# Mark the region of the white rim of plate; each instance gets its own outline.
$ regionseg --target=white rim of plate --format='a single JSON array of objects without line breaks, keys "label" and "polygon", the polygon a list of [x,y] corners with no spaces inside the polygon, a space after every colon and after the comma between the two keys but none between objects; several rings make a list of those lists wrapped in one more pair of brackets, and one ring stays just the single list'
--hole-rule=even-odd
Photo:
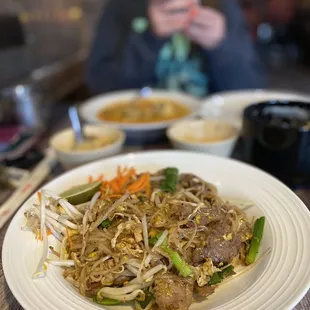
[{"label": "white rim of plate", "polygon": [[[292,309],[302,298],[310,288],[310,266],[309,262],[310,256],[310,212],[300,199],[288,188],[276,179],[264,172],[258,169],[234,160],[190,152],[170,151],[158,151],[129,154],[113,157],[109,159],[99,161],[86,165],[64,174],[60,178],[67,179],[72,175],[85,174],[84,170],[95,171],[99,165],[103,167],[134,164],[139,161],[158,166],[174,165],[179,166],[187,162],[200,162],[207,161],[211,168],[214,164],[219,173],[236,172],[243,170],[242,177],[242,182],[246,184],[247,189],[255,187],[256,203],[259,199],[259,208],[266,217],[271,229],[273,246],[269,261],[260,277],[247,289],[236,298],[214,309],[223,310],[235,310],[239,309],[254,310],[268,309],[273,310],[278,310]],[[12,258],[14,248],[10,243],[15,238],[14,234],[20,231],[20,220],[26,207],[33,201],[34,195],[23,206],[15,216],[10,225],[6,234],[3,246],[3,268],[6,279],[11,290],[17,299],[25,309],[104,309],[95,305],[91,305],[85,298],[79,297],[67,288],[65,284],[59,282],[61,287],[56,289],[51,282],[55,276],[55,268],[49,268],[48,276],[39,282],[40,289],[44,289],[51,294],[42,295],[37,285],[33,285],[31,277],[19,276],[20,271],[29,274],[24,265],[11,266],[10,263]],[[55,180],[47,184],[47,187],[57,182],[59,178]],[[196,168],[191,172],[196,173],[200,171],[196,163]],[[24,291],[25,287],[30,287],[26,295]],[[282,277],[281,281],[276,281],[276,277]],[[236,188],[234,179],[232,186]],[[57,297],[57,307],[54,301]],[[258,189],[256,184],[260,184]]]}]

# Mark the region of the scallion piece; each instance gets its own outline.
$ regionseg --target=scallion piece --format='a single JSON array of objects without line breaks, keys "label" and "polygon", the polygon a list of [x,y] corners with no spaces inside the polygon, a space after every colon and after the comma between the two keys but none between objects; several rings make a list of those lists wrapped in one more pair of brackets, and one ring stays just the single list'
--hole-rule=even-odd
[{"label": "scallion piece", "polygon": [[108,298],[99,299],[95,296],[94,298],[93,296],[93,301],[98,304],[103,305],[109,305],[107,306],[112,305],[110,306],[114,305],[117,305],[121,303],[121,301]]},{"label": "scallion piece", "polygon": [[154,246],[158,240],[160,236],[158,237],[157,238],[158,235],[155,236],[149,239],[149,245]]},{"label": "scallion piece", "polygon": [[109,228],[107,227],[111,226],[112,223],[113,222],[108,219],[106,219],[101,223],[101,227],[104,228]]},{"label": "scallion piece", "polygon": [[179,274],[183,277],[187,277],[192,274],[192,270],[190,266],[184,260],[179,254],[178,252],[174,251],[168,247],[163,247],[163,249],[169,256],[174,266],[179,272]]},{"label": "scallion piece", "polygon": [[210,278],[208,285],[216,285],[220,283],[226,278],[230,276],[235,274],[234,269],[232,265],[229,265],[228,267],[223,270],[224,271],[214,273]]},{"label": "scallion piece", "polygon": [[[186,277],[192,274],[192,270],[191,268],[179,254],[179,253],[175,251],[168,247],[168,242],[166,237],[163,242],[160,247],[160,248],[168,254],[174,266],[179,272],[180,276]],[[153,247],[161,236],[163,232],[160,232],[155,236],[149,239],[149,244]]]},{"label": "scallion piece", "polygon": [[234,269],[232,265],[229,265],[228,267],[223,270],[222,270],[221,274],[222,273],[223,278],[225,278],[235,274]]},{"label": "scallion piece", "polygon": [[164,171],[164,176],[165,178],[162,184],[161,185],[161,190],[165,192],[171,192],[171,193],[175,192],[178,179],[179,172],[177,168],[166,168]]},{"label": "scallion piece", "polygon": [[222,274],[221,272],[217,272],[215,273],[211,276],[209,281],[208,284],[208,285],[212,286],[210,285],[216,285],[222,282],[223,278],[222,279]]},{"label": "scallion piece", "polygon": [[245,262],[248,266],[249,265],[255,262],[257,254],[259,250],[260,245],[263,234],[265,221],[265,217],[261,217],[256,220],[254,225],[253,236],[251,240],[250,246],[247,256],[246,254]]}]

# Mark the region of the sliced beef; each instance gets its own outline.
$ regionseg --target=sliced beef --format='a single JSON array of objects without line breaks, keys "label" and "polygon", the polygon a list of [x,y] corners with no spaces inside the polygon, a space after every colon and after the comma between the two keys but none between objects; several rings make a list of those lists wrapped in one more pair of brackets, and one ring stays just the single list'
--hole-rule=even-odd
[{"label": "sliced beef", "polygon": [[178,203],[176,206],[176,215],[180,216],[179,217],[179,220],[183,220],[187,219],[190,214],[192,214],[196,207],[196,206],[191,205],[190,203],[182,202],[183,203]]},{"label": "sliced beef", "polygon": [[200,190],[203,185],[205,188],[205,192],[210,194],[215,195],[217,194],[217,190],[215,186],[211,184],[206,182],[194,174],[184,173],[185,174],[180,174],[179,181],[179,185],[183,188],[188,189],[186,188],[191,188],[195,189]]},{"label": "sliced beef", "polygon": [[207,238],[206,243],[206,247],[200,248],[196,248],[194,251],[192,260],[193,260],[194,265],[198,265],[205,261],[206,258],[210,258],[214,264],[214,265],[218,265],[220,263],[230,263],[235,256],[237,256],[240,251],[242,244],[241,238],[238,234],[224,235],[220,234],[216,231],[213,231]]},{"label": "sliced beef", "polygon": [[154,293],[156,302],[160,310],[188,310],[192,302],[193,292],[193,284],[194,282],[192,278],[183,278],[176,275],[170,273],[166,273],[166,274],[158,276],[155,281]]},{"label": "sliced beef", "polygon": [[196,215],[195,220],[198,226],[206,226],[213,222],[218,222],[225,219],[226,213],[223,211],[224,209],[217,206],[213,206],[211,205],[205,208],[201,208],[199,213]]}]

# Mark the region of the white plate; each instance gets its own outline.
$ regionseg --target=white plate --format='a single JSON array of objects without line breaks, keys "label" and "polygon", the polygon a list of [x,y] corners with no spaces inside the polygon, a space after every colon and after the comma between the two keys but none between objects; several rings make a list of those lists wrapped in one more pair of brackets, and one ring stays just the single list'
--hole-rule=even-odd
[{"label": "white plate", "polygon": [[243,112],[246,107],[251,104],[265,101],[270,100],[297,100],[301,101],[310,102],[310,96],[305,95],[296,93],[288,92],[275,91],[263,90],[250,90],[246,91],[239,91],[227,92],[219,93],[208,98],[202,102],[201,115],[204,118],[220,118],[224,120],[228,121],[238,128],[241,128],[242,124]]},{"label": "white plate", "polygon": [[[280,182],[263,172],[254,168],[236,161],[214,157],[208,155],[173,151],[135,154],[130,154],[96,162],[76,169],[61,176],[45,186],[52,191],[59,192],[71,186],[85,181],[89,175],[96,175],[103,173],[108,176],[114,173],[117,165],[133,165],[138,167],[142,170],[147,169],[155,170],[161,167],[176,166],[183,172],[192,172],[215,184],[219,189],[221,194],[226,196],[250,200],[256,205],[248,210],[249,216],[266,216],[266,225],[260,254],[271,248],[271,254],[260,261],[253,269],[223,285],[206,301],[193,305],[190,309],[243,310],[282,310],[291,309],[303,298],[310,286],[310,213],[298,197]],[[26,202],[13,219],[5,237],[3,248],[3,264],[4,272],[8,285],[19,302],[25,309],[38,310],[54,309],[61,310],[77,310],[104,309],[104,307],[95,305],[79,295],[77,291],[63,279],[59,267],[49,266],[46,278],[33,281],[30,276],[35,270],[41,248],[40,241],[36,241],[32,233],[21,231],[24,211],[30,207],[36,196],[34,196]],[[105,309],[125,310],[132,308],[128,306],[114,306]],[[49,241],[54,241],[51,235]]]},{"label": "white plate", "polygon": [[159,98],[167,98],[175,100],[189,107],[191,112],[188,116],[174,120],[139,124],[122,123],[105,121],[99,119],[97,115],[101,109],[120,100],[134,100],[138,94],[138,90],[129,90],[127,91],[119,91],[110,93],[92,98],[81,105],[80,109],[79,109],[81,116],[86,122],[96,124],[105,124],[119,128],[124,130],[130,140],[137,140],[133,142],[139,142],[143,143],[150,140],[150,139],[155,141],[160,137],[164,136],[165,130],[169,125],[177,120],[193,117],[195,115],[199,114],[200,104],[198,100],[186,94],[179,92],[174,92],[158,90],[152,90],[152,96]]}]

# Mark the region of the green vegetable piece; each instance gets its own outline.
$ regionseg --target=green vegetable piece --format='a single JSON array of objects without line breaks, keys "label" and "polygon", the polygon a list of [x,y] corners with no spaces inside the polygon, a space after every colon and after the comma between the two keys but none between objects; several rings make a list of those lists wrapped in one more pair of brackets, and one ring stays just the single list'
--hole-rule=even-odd
[{"label": "green vegetable piece", "polygon": [[150,238],[149,241],[149,245],[154,246],[158,240],[159,238],[158,239],[156,235],[155,237]]},{"label": "green vegetable piece", "polygon": [[60,197],[67,199],[68,202],[74,205],[76,205],[84,203],[90,201],[93,196],[100,188],[102,184],[102,182],[98,181],[97,182],[89,183],[78,186],[70,189],[60,194]]},{"label": "green vegetable piece", "polygon": [[187,277],[192,274],[192,270],[191,268],[177,252],[173,250],[166,246],[167,247],[162,247],[165,252],[169,255],[174,266],[179,272],[179,274],[183,277]]},{"label": "green vegetable piece", "polygon": [[233,266],[229,265],[228,267],[223,270],[224,271],[214,273],[210,278],[210,282],[209,280],[208,285],[216,285],[220,283],[226,278],[230,276],[235,274]]},{"label": "green vegetable piece", "polygon": [[110,306],[114,305],[117,305],[121,303],[121,301],[108,298],[98,299],[96,295],[94,298],[93,296],[93,302],[94,302],[101,305],[109,305],[107,306],[112,305]]},{"label": "green vegetable piece", "polygon": [[[167,253],[171,259],[172,262],[175,267],[179,272],[180,276],[186,277],[192,274],[192,270],[190,266],[184,260],[179,254],[178,252],[174,251],[168,247],[168,243],[167,238],[166,238],[161,245],[161,249]],[[156,236],[149,239],[149,244],[152,246],[156,245],[155,244],[161,236],[163,232],[159,232]]]},{"label": "green vegetable piece", "polygon": [[217,272],[215,273],[211,276],[209,281],[208,284],[208,285],[212,286],[210,285],[216,285],[222,282],[223,279],[222,274],[221,272]]},{"label": "green vegetable piece", "polygon": [[[149,245],[154,246],[161,236],[163,232],[158,233],[156,236],[155,236],[149,239]],[[162,244],[161,247],[166,246],[167,246],[167,240],[165,239]]]},{"label": "green vegetable piece", "polygon": [[235,274],[234,269],[232,265],[229,265],[228,267],[224,269],[221,273],[222,273],[223,278],[226,278],[230,276]]},{"label": "green vegetable piece", "polygon": [[103,228],[107,228],[111,226],[112,223],[113,222],[108,219],[107,219],[105,220],[101,223],[101,227]]},{"label": "green vegetable piece", "polygon": [[161,190],[167,192],[171,192],[171,193],[175,192],[177,183],[178,181],[178,176],[179,172],[177,168],[167,168],[164,170],[164,174],[165,178],[162,184],[161,185]]},{"label": "green vegetable piece", "polygon": [[255,221],[253,233],[253,237],[252,237],[248,254],[246,255],[245,262],[248,266],[249,265],[255,262],[257,254],[258,253],[263,234],[265,221],[265,217],[261,217]]},{"label": "green vegetable piece", "polygon": [[142,301],[138,301],[138,302],[143,310],[144,309],[145,309],[151,301],[152,301],[154,297],[153,293],[148,290],[143,290],[143,291],[145,294],[145,299]]}]

